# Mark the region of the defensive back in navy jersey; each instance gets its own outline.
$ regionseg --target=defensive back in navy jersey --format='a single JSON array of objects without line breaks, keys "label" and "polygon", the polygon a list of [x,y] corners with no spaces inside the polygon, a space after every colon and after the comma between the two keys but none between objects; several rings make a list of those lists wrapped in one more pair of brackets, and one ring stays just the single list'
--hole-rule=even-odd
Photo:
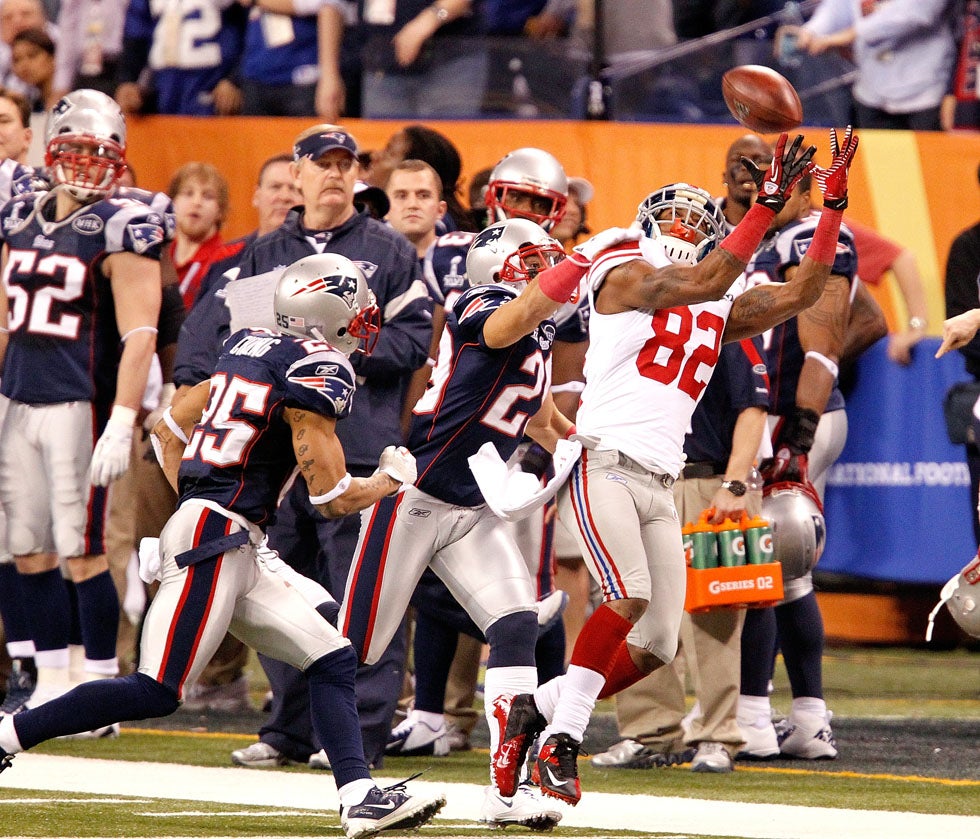
[{"label": "defensive back in navy jersey", "polygon": [[301,409],[339,420],[349,413],[355,389],[354,373],[346,357],[325,343],[295,338],[267,330],[244,329],[229,337],[210,382],[210,393],[207,406],[185,449],[179,473],[180,502],[190,498],[208,499],[258,525],[265,526],[273,516],[282,487],[296,465],[292,443],[292,432],[283,415],[287,408]]},{"label": "defensive back in navy jersey", "polygon": [[518,295],[516,291],[501,285],[485,285],[469,289],[459,297],[447,319],[446,329],[451,352],[441,351],[428,388],[415,407],[408,446],[417,460],[419,477],[415,486],[440,499],[467,507],[485,503],[466,461],[487,441],[493,442],[504,461],[515,451],[529,418],[538,411],[550,382],[549,360],[556,329],[552,320],[543,321],[534,332],[504,349],[488,349],[483,338],[483,328],[489,316],[500,306]]},{"label": "defensive back in navy jersey", "polygon": [[[771,392],[771,413],[785,415],[791,412],[796,403],[796,390],[804,359],[804,353],[800,344],[796,316],[774,328],[766,338],[766,361],[769,372]],[[746,274],[761,273],[769,282],[784,282],[786,269],[799,265],[811,242],[818,220],[818,216],[809,216],[784,228],[758,251],[746,269]],[[835,259],[830,274],[848,277],[853,288],[857,275],[857,256],[851,232],[843,225],[840,231]],[[825,411],[836,410],[844,407],[843,397],[836,385],[827,402]]]},{"label": "defensive back in navy jersey", "polygon": [[[49,404],[73,401],[112,402],[120,345],[111,290],[101,268],[103,258],[124,251],[159,260],[165,229],[164,217],[144,203],[116,197],[85,205],[60,221],[52,222],[57,195],[55,191],[17,196],[0,209],[0,236],[9,249],[3,280],[7,289],[10,312],[10,335],[0,392],[12,399],[29,404]],[[44,369],[45,376],[36,376],[37,369]]]}]

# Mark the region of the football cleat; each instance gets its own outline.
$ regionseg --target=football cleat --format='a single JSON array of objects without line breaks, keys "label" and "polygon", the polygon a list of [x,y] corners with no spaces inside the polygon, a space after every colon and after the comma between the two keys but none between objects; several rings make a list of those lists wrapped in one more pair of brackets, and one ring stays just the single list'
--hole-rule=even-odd
[{"label": "football cleat", "polygon": [[487,786],[479,820],[490,827],[503,828],[514,825],[522,826],[534,831],[548,831],[553,829],[561,819],[563,814],[558,805],[548,802],[538,789],[528,783],[522,783],[512,798],[502,798],[492,786]]},{"label": "football cleat", "polygon": [[252,710],[247,677],[243,675],[231,682],[223,685],[204,685],[198,682],[190,686],[185,692],[184,700],[180,707],[181,710],[196,713],[201,713],[209,711],[224,713],[244,713]]},{"label": "football cleat", "polygon": [[777,757],[780,752],[779,742],[775,726],[768,717],[761,717],[758,721],[752,722],[739,718],[738,723],[741,732],[746,742],[736,756],[738,760],[767,760]]},{"label": "football cleat", "polygon": [[14,755],[8,753],[1,748],[0,749],[0,773],[10,767],[13,759]]},{"label": "football cleat", "polygon": [[835,738],[829,724],[832,716],[828,710],[824,716],[803,712],[791,712],[789,719],[780,725],[777,731],[780,753],[782,757],[798,758],[810,760],[834,760],[838,755]]},{"label": "football cleat", "polygon": [[534,782],[539,784],[543,793],[560,799],[574,806],[581,799],[581,789],[577,769],[577,760],[580,743],[576,742],[571,736],[563,732],[558,732],[545,740],[536,759],[533,777]]},{"label": "football cleat", "polygon": [[36,675],[29,670],[21,667],[16,659],[7,681],[6,695],[0,707],[0,714],[15,714],[24,709],[28,701],[32,696],[36,687]]},{"label": "football cleat", "polygon": [[447,726],[443,721],[435,731],[423,720],[413,719],[409,716],[390,733],[385,749],[385,756],[447,756],[450,751],[450,746]]},{"label": "football cleat", "polygon": [[347,839],[361,839],[375,835],[381,831],[414,829],[430,821],[446,803],[444,796],[427,797],[411,796],[405,792],[405,781],[383,789],[374,787],[360,804],[348,808],[340,807],[341,824]]},{"label": "football cleat", "polygon": [[499,739],[497,748],[492,757],[491,768],[494,784],[502,797],[511,798],[516,794],[521,771],[531,745],[547,724],[539,711],[531,694],[504,694],[493,700],[492,714],[499,728]]}]

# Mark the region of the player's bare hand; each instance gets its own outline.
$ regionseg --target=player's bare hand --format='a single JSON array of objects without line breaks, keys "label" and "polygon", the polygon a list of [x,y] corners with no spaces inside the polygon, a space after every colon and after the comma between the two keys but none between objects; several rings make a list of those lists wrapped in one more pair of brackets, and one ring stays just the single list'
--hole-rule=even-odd
[{"label": "player's bare hand", "polygon": [[980,309],[973,309],[946,320],[943,324],[942,341],[940,346],[936,352],[935,358],[939,358],[949,351],[957,349],[964,346],[972,340],[980,327]]}]

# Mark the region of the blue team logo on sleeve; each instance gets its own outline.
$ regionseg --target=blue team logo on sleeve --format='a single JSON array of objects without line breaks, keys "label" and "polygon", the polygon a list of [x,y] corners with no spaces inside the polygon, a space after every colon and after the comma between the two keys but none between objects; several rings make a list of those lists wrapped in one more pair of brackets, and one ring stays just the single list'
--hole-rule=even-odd
[{"label": "blue team logo on sleeve", "polygon": [[336,416],[340,417],[349,406],[354,389],[351,383],[338,374],[342,371],[339,364],[323,364],[317,366],[311,374],[301,375],[288,375],[288,381],[314,391],[326,398],[332,405]]},{"label": "blue team logo on sleeve", "polygon": [[133,245],[133,249],[136,254],[141,255],[163,243],[164,235],[162,226],[158,223],[139,223],[127,225],[127,230]]}]

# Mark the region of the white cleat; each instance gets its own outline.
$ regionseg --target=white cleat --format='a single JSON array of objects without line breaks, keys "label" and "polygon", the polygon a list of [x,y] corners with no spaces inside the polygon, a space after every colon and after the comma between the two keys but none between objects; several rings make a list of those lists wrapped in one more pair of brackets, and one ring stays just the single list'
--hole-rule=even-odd
[{"label": "white cleat", "polygon": [[440,757],[447,756],[450,752],[449,732],[445,722],[441,723],[438,729],[433,729],[423,721],[408,717],[390,733],[385,749],[385,756],[435,756]]},{"label": "white cleat", "polygon": [[522,783],[513,798],[502,798],[492,785],[487,787],[479,821],[491,827],[504,828],[513,825],[522,826],[535,831],[551,831],[560,821],[563,814],[561,807],[557,802],[542,795],[538,788],[529,783]]},{"label": "white cleat", "polygon": [[782,756],[813,760],[834,760],[838,755],[835,739],[830,724],[832,713],[828,711],[825,716],[802,712],[791,712],[789,718],[780,727],[778,734],[780,752]]}]

